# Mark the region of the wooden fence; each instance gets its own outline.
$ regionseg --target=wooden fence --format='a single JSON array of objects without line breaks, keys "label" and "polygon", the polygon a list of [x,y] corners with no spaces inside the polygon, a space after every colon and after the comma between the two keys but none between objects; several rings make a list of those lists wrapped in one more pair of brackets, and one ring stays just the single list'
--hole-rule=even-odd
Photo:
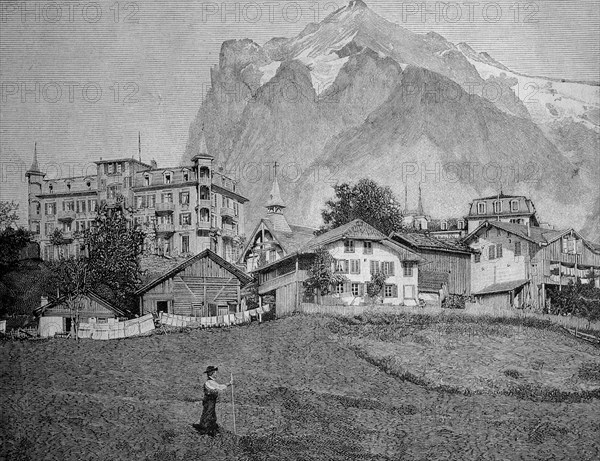
[{"label": "wooden fence", "polygon": [[339,316],[337,315],[352,316],[366,314],[386,314],[403,313],[438,314],[443,311],[440,307],[428,306],[422,308],[418,307],[383,304],[349,305],[325,305],[313,303],[301,303],[298,312],[306,314],[321,314]]},{"label": "wooden fence", "polygon": [[563,316],[537,313],[516,309],[488,309],[477,303],[467,303],[466,309],[443,309],[436,305],[429,305],[422,307],[382,305],[383,304],[350,306],[323,305],[314,303],[301,303],[298,312],[306,314],[322,314],[336,316],[352,316],[366,314],[375,314],[380,313],[384,314],[405,313],[433,315],[460,314],[479,316],[510,317],[531,317],[549,321],[568,329],[600,331],[600,322],[591,322],[586,319],[572,316]]}]

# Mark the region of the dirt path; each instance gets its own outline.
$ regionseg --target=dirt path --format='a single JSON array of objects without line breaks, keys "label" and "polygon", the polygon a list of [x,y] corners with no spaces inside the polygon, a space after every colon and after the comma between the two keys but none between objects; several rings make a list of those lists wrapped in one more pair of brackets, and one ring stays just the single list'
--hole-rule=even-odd
[{"label": "dirt path", "polygon": [[[25,460],[128,459],[213,459],[332,460],[405,459],[409,460],[544,459],[593,460],[600,458],[599,401],[576,404],[537,403],[510,398],[479,395],[470,397],[432,392],[387,375],[332,339],[322,318],[293,317],[266,324],[106,342],[82,341],[6,342],[0,345],[3,454]],[[191,426],[200,416],[201,372],[209,364],[219,365],[223,382],[234,372],[237,426],[241,437],[225,436],[214,440],[197,434]],[[219,421],[228,429],[232,428],[230,396],[225,394],[218,406]]]}]

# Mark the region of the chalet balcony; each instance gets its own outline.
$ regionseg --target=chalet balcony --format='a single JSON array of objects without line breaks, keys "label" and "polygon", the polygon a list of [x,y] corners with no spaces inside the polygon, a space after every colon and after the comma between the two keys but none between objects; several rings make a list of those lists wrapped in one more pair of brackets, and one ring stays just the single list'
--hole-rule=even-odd
[{"label": "chalet balcony", "polygon": [[211,200],[209,199],[199,199],[198,202],[198,208],[205,208],[210,209],[211,205]]},{"label": "chalet balcony", "polygon": [[212,182],[212,178],[209,176],[199,176],[198,179],[198,183],[201,185],[206,185],[210,186]]},{"label": "chalet balcony", "polygon": [[168,238],[173,235],[175,231],[175,227],[174,224],[157,224],[155,228],[156,233],[158,237],[163,237]]},{"label": "chalet balcony", "polygon": [[171,214],[174,212],[175,208],[175,204],[171,202],[163,202],[161,203],[156,203],[155,206],[155,211],[156,215],[166,215]]},{"label": "chalet balcony", "polygon": [[70,222],[76,219],[76,212],[74,211],[59,211],[57,217],[59,221],[64,222]]}]

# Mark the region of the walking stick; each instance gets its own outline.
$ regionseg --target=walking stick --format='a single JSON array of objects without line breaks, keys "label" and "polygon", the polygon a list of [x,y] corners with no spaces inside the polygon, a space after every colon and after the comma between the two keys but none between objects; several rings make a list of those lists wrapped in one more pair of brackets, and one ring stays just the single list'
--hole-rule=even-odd
[{"label": "walking stick", "polygon": [[237,435],[236,430],[235,410],[234,396],[233,383],[233,377],[231,372],[231,379],[232,385],[231,383],[232,402],[232,407],[233,421],[233,425],[234,435]]}]

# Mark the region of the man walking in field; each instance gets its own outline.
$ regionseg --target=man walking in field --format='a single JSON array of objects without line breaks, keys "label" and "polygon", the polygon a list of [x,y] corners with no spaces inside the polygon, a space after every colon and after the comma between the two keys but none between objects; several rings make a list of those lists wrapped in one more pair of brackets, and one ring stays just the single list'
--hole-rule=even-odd
[{"label": "man walking in field", "polygon": [[229,383],[222,385],[215,380],[217,375],[218,367],[212,366],[208,366],[205,372],[207,375],[207,379],[204,385],[204,394],[202,415],[199,423],[193,426],[202,434],[206,434],[213,437],[219,432],[220,428],[217,423],[216,408],[219,392],[226,390],[228,387],[233,385],[233,379],[231,379]]}]

